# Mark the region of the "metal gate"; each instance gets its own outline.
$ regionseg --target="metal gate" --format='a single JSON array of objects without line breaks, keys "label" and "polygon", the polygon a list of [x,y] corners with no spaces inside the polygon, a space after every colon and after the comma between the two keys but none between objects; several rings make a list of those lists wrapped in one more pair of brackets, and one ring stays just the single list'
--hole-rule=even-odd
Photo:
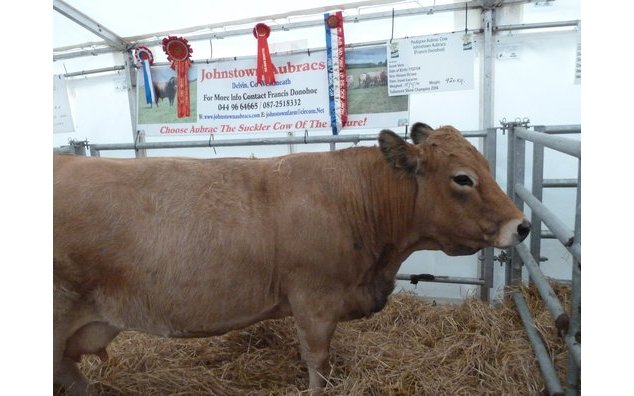
[{"label": "metal gate", "polygon": [[[527,270],[530,283],[534,284],[554,320],[556,328],[568,347],[568,362],[567,383],[562,386],[543,342],[536,329],[524,298],[520,292],[513,292],[512,297],[522,320],[541,370],[548,390],[551,395],[577,395],[580,391],[580,369],[581,349],[580,330],[581,316],[580,300],[581,294],[581,160],[581,145],[580,141],[558,136],[565,133],[581,133],[580,125],[568,126],[534,127],[530,131],[527,122],[503,123],[503,127],[508,133],[508,177],[507,191],[518,207],[523,210],[525,204],[530,207],[532,228],[529,247],[524,242],[509,250],[511,261],[507,263],[505,282],[506,286],[516,286],[522,284],[522,267]],[[563,307],[539,266],[541,247],[541,241],[545,238],[555,238],[565,247],[572,257],[571,282],[571,303],[568,311]],[[574,230],[570,230],[557,216],[542,203],[543,188],[576,188],[575,219]],[[544,179],[544,148],[546,148],[578,158],[577,164],[578,174],[576,179]],[[532,142],[533,147],[531,191],[524,187],[526,151],[526,141]],[[550,232],[542,230],[542,222]]]}]

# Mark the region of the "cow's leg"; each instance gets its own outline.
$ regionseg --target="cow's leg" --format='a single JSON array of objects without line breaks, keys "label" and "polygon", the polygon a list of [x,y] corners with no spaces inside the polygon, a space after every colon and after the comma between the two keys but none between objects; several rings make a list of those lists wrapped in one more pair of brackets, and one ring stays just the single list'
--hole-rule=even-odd
[{"label": "cow's leg", "polygon": [[76,361],[80,361],[82,355],[87,354],[95,354],[103,361],[108,359],[106,348],[109,344],[119,333],[121,330],[103,321],[96,321],[87,324],[76,331],[67,339],[64,356],[72,359]]},{"label": "cow's leg", "polygon": [[87,389],[89,385],[89,382],[86,377],[82,374],[73,360],[65,357],[63,357],[59,362],[58,360],[54,379],[54,383],[61,385],[65,390],[67,394],[75,396],[82,396],[87,394]]},{"label": "cow's leg", "polygon": [[68,334],[71,330],[68,325],[59,321],[54,321],[54,337],[53,354],[54,383],[60,385],[65,388],[68,394],[75,395],[85,395],[89,382],[86,378],[80,371],[75,361],[68,357],[64,356]]},{"label": "cow's leg", "polygon": [[314,389],[323,388],[326,383],[325,377],[328,373],[329,361],[329,351],[332,336],[337,325],[337,320],[326,312],[319,312],[311,311],[310,306],[303,306],[293,312],[295,319],[301,351],[302,359],[306,362],[309,374],[309,388]]},{"label": "cow's leg", "polygon": [[85,395],[89,382],[79,369],[75,361],[65,355],[68,339],[80,328],[85,324],[94,320],[91,308],[83,304],[78,302],[80,298],[78,294],[77,294],[61,288],[54,290],[54,296],[53,303],[54,307],[53,330],[53,375],[54,383],[63,386],[70,395]]}]

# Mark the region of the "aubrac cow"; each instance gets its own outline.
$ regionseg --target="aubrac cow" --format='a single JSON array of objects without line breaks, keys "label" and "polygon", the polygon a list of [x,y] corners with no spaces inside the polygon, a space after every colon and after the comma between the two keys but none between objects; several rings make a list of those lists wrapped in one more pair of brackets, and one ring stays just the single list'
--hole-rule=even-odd
[{"label": "aubrac cow", "polygon": [[105,348],[121,330],[134,330],[167,337],[202,337],[218,335],[267,319],[294,316],[303,360],[307,363],[310,389],[325,386],[331,337],[338,322],[365,317],[382,309],[394,287],[397,269],[416,250],[440,250],[450,255],[470,255],[485,247],[508,248],[526,237],[531,225],[492,179],[486,159],[451,125],[435,129],[418,122],[410,130],[413,145],[389,130],[380,131],[378,147],[358,147],[331,152],[294,154],[272,159],[195,159],[173,158],[111,159],[63,155],[54,157],[54,381],[76,395],[86,393],[88,382],[75,363],[85,354],[105,356]]}]

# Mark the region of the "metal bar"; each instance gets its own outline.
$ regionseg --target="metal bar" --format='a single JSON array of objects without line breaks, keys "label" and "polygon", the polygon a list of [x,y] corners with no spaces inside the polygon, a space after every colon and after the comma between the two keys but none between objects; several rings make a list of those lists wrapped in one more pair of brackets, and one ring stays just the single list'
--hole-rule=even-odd
[{"label": "metal bar", "polygon": [[[506,191],[508,196],[513,200],[514,195],[514,189],[515,181],[513,169],[515,168],[515,154],[514,146],[516,142],[515,133],[513,126],[508,129],[507,152],[507,186]],[[505,267],[505,286],[511,286],[512,278],[512,271],[511,273],[512,262],[507,261]],[[512,256],[512,249],[504,249],[509,258]]]},{"label": "metal bar", "polygon": [[518,30],[535,29],[548,28],[571,27],[575,27],[579,26],[580,20],[570,20],[566,21],[544,22],[539,23],[521,24],[513,24],[497,26],[494,30],[497,32],[506,31]]},{"label": "metal bar", "polygon": [[[125,67],[126,73],[125,73],[128,97],[128,102],[130,114],[131,130],[132,136],[135,143],[141,142],[145,142],[145,134],[137,129],[137,109],[138,105],[136,84],[137,80],[135,64],[132,53],[133,52],[129,51],[123,53],[125,61]],[[135,157],[146,157],[146,151],[141,149],[142,150],[135,150]]]},{"label": "metal bar", "polygon": [[531,141],[534,143],[540,143],[547,147],[570,155],[579,158],[581,157],[581,142],[577,140],[574,140],[557,136],[553,136],[543,133],[530,131],[523,129],[517,131],[517,137]]},{"label": "metal bar", "polygon": [[[576,393],[580,392],[580,345],[575,343],[578,335],[580,338],[581,328],[581,261],[580,257],[573,258],[572,273],[571,304],[571,316],[570,327],[566,339],[569,346],[568,383],[568,387],[572,393]],[[579,160],[578,169],[578,175],[579,185],[577,189],[575,221],[575,232],[574,236],[575,244],[580,247],[581,241],[581,162]]]},{"label": "metal bar", "polygon": [[541,238],[544,239],[557,239],[557,237],[549,230],[542,230],[541,233]]},{"label": "metal bar", "polygon": [[[483,149],[485,156],[489,161],[490,169],[495,180],[496,132],[495,128],[491,131],[494,126],[493,121],[493,114],[494,104],[493,100],[494,52],[495,41],[493,38],[493,28],[495,24],[495,8],[489,8],[483,9],[481,13],[480,26],[483,33],[482,41],[481,72],[481,83],[479,92],[480,110],[480,123],[479,127],[487,131],[487,135],[484,139],[483,144]],[[490,301],[490,290],[493,286],[493,258],[494,254],[492,248],[487,248],[482,251],[482,259],[478,261],[478,276],[485,279],[485,284],[480,289],[480,298],[484,301]]]},{"label": "metal bar", "polygon": [[566,225],[553,214],[543,203],[538,200],[522,185],[516,184],[515,189],[515,193],[528,204],[532,211],[535,211],[541,218],[543,222],[553,233],[556,237],[571,253],[576,258],[580,261],[580,246],[577,241],[574,240],[574,235],[572,231],[568,229]]},{"label": "metal bar", "polygon": [[[68,53],[54,54],[54,61],[79,57],[84,56],[94,56],[114,52],[111,48],[107,47],[99,48],[91,48],[89,49],[77,51]],[[358,48],[370,46],[384,45],[386,40],[379,40],[360,43],[350,43],[345,45],[345,48]],[[241,56],[234,56],[222,58],[215,58],[212,62],[231,61],[253,58],[256,55],[245,55]],[[298,53],[305,53],[308,49],[296,50],[274,52],[273,55],[290,55]],[[218,39],[220,37],[206,37],[210,35],[200,35],[200,39],[198,36],[188,37],[188,41],[196,41],[214,38]],[[156,42],[138,43],[138,45],[153,46],[161,46],[161,40],[157,39]],[[191,61],[194,64],[210,63],[208,59],[195,59]],[[326,47],[310,48],[310,53],[315,53],[325,51]],[[170,62],[155,62],[152,66],[163,66],[170,65]],[[252,33],[252,29],[244,29],[243,34]]]},{"label": "metal bar", "polygon": [[[543,187],[544,181],[543,177],[544,169],[544,145],[534,142],[533,147],[532,187],[532,194],[541,202],[543,195]],[[537,212],[531,210],[531,224],[530,249],[532,256],[538,263],[541,255],[541,226],[542,222]]]},{"label": "metal bar", "polygon": [[479,286],[485,285],[485,280],[476,278],[458,277],[442,276],[427,274],[396,274],[396,280],[409,281],[413,283],[416,283],[420,281],[442,283],[462,284],[481,285]]},{"label": "metal bar", "polygon": [[125,70],[127,66],[116,66],[112,67],[109,67],[89,70],[85,71],[73,72],[64,74],[64,77],[73,77],[99,73],[116,71]]},{"label": "metal bar", "polygon": [[521,293],[514,292],[512,296],[519,314],[523,323],[534,353],[537,359],[540,369],[545,380],[548,391],[551,396],[557,395],[560,396],[565,395],[562,387],[547,351],[542,341],[541,337],[536,328],[527,305]]},{"label": "metal bar", "polygon": [[119,51],[125,51],[132,46],[131,44],[91,18],[61,0],[53,0],[53,9],[73,21],[86,29],[92,33],[104,39],[108,45]]},{"label": "metal bar", "polygon": [[483,33],[481,74],[480,103],[480,128],[484,129],[493,127],[493,90],[494,58],[494,47],[495,43],[492,30],[495,24],[495,9],[487,9],[482,11],[481,26]]},{"label": "metal bar", "polygon": [[[134,143],[90,144],[91,149],[102,150],[155,149],[182,148],[215,147],[250,146],[267,145],[290,144],[336,143],[358,143],[361,141],[372,141],[378,139],[378,134],[333,135],[315,136],[304,137],[302,133],[303,136],[267,138],[237,139],[186,141],[160,142],[139,142],[135,145]],[[466,131],[462,134],[467,138],[472,137],[478,137],[483,135],[483,131]]]},{"label": "metal bar", "polygon": [[521,243],[515,246],[520,256],[532,279],[548,309],[555,320],[555,324],[560,335],[565,335],[569,327],[570,320],[561,303],[539,267],[525,243]]},{"label": "metal bar", "polygon": [[565,341],[569,349],[570,355],[570,356],[573,360],[575,362],[576,368],[581,367],[581,343],[577,342],[575,338],[570,336],[566,336]]},{"label": "metal bar", "polygon": [[545,133],[550,134],[576,134],[581,133],[581,126],[577,124],[573,125],[562,125],[540,126],[535,126],[532,128],[536,131]]},{"label": "metal bar", "polygon": [[78,145],[74,144],[73,145],[71,141],[71,144],[53,148],[53,152],[57,154],[69,154],[85,156],[86,154],[86,147],[82,145]]},{"label": "metal bar", "polygon": [[[526,127],[522,126],[513,125],[509,131],[508,137],[510,144],[509,158],[513,158],[508,171],[510,176],[509,180],[510,184],[510,188],[508,193],[517,207],[523,212],[524,208],[524,201],[518,195],[516,191],[519,185],[523,188],[525,176],[525,140],[517,138],[520,132],[526,130]],[[513,285],[521,283],[522,277],[521,261],[516,250],[510,249],[510,254],[511,260],[510,265],[507,265],[507,285]]]},{"label": "metal bar", "polygon": [[[490,247],[482,250],[480,258],[479,272],[478,276],[484,279],[485,283],[480,289],[480,297],[482,301],[491,301],[491,288],[493,287],[494,277],[494,249]],[[487,135],[484,139],[483,145],[483,149],[485,156],[489,162],[490,170],[494,180],[496,176],[497,148],[497,129],[492,127],[487,129]]]},{"label": "metal bar", "polygon": [[543,187],[546,188],[566,188],[577,187],[578,185],[578,180],[576,179],[544,179],[543,182]]}]

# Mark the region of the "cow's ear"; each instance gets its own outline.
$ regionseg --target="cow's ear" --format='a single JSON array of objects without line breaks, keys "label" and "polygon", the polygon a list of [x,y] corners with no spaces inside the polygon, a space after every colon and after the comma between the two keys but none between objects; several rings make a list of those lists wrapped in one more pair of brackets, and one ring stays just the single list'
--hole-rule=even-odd
[{"label": "cow's ear", "polygon": [[394,132],[386,129],[380,132],[379,137],[379,146],[387,162],[397,169],[402,170],[409,174],[416,174],[420,167],[421,160],[417,149],[415,149],[413,145],[409,144]]},{"label": "cow's ear", "polygon": [[430,136],[434,129],[425,123],[417,122],[411,126],[410,131],[410,136],[414,144],[418,144],[424,141],[428,137]]}]

